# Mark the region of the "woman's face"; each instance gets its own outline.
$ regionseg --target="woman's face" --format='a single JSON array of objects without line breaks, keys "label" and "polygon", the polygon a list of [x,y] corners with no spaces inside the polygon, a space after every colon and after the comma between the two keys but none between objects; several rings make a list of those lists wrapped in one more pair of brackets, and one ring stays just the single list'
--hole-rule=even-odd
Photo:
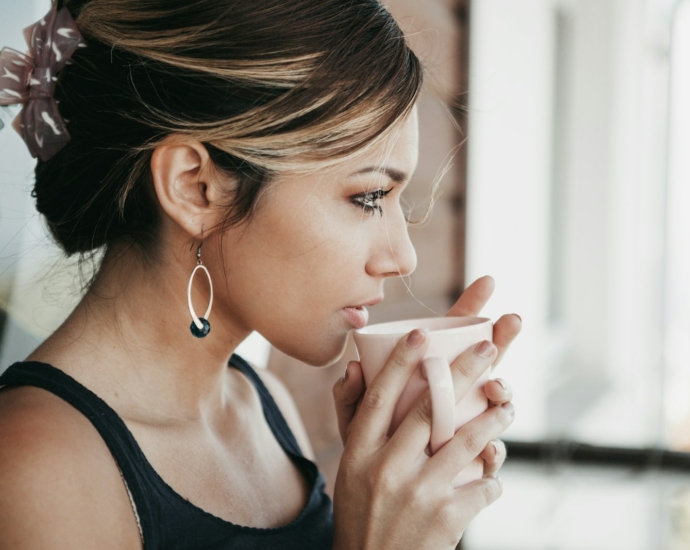
[{"label": "woman's face", "polygon": [[383,299],[383,283],[386,278],[410,274],[416,266],[416,255],[409,238],[400,199],[401,193],[416,167],[418,155],[418,123],[415,109],[390,144],[374,148],[355,162],[350,162],[310,175],[284,175],[276,179],[261,198],[250,222],[227,232],[224,243],[225,264],[228,286],[220,308],[244,329],[257,331],[283,352],[312,365],[326,365],[338,360],[344,349],[348,332],[367,323],[366,305],[374,305]]}]

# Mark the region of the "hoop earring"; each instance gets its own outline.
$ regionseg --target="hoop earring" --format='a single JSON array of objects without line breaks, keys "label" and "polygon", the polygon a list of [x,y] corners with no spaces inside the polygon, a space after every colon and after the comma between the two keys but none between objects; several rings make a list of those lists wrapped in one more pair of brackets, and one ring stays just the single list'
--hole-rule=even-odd
[{"label": "hoop earring", "polygon": [[[190,277],[187,290],[187,294],[189,310],[192,317],[192,321],[190,328],[192,335],[198,338],[203,338],[207,336],[210,331],[210,324],[207,319],[211,310],[213,299],[213,287],[209,271],[202,263],[201,258],[202,241],[198,248],[196,255],[197,259],[197,264],[193,270]],[[195,274],[198,270],[202,270],[206,273],[210,287],[210,297],[208,306],[206,311],[201,319],[197,316],[192,304],[191,293],[192,284]]]}]

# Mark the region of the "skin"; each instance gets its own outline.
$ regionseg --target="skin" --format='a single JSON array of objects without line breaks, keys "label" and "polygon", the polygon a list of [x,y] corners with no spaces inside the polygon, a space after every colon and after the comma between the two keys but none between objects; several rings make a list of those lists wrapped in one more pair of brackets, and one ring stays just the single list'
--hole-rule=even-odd
[{"label": "skin", "polygon": [[[308,175],[281,174],[261,197],[251,221],[221,233],[217,228],[230,180],[214,169],[202,144],[171,135],[153,154],[151,168],[162,219],[157,262],[145,262],[135,248],[112,246],[93,287],[61,327],[26,359],[52,363],[100,396],[123,418],[154,468],[172,488],[198,506],[228,521],[259,527],[275,527],[293,521],[305,505],[309,489],[299,471],[280,448],[265,421],[258,397],[249,380],[226,363],[237,346],[254,329],[263,334],[274,346],[300,360],[316,366],[331,364],[340,356],[352,326],[341,308],[366,303],[383,296],[384,280],[413,272],[416,262],[399,199],[417,163],[418,126],[416,109],[403,125],[390,149],[375,148],[353,161]],[[38,388],[17,388],[0,392],[0,548],[141,548],[139,534],[124,486],[108,449],[89,422],[63,401]],[[335,405],[346,450],[363,448],[363,434],[355,444],[348,441],[350,433],[372,433],[375,415],[357,363],[348,366],[349,377],[334,387]],[[185,290],[203,234],[202,259],[215,283],[211,331],[204,340],[191,337]],[[461,386],[473,376],[470,366],[497,362],[519,331],[519,317],[506,315],[495,324],[495,346],[491,359],[467,358],[453,366]],[[295,405],[282,384],[268,372],[260,372],[309,458],[313,456]],[[493,291],[493,280],[484,277],[469,288],[450,314],[477,314]],[[501,431],[477,424],[477,440],[491,476],[506,458],[503,444],[490,442]],[[381,188],[391,192],[384,198],[368,202],[382,207],[382,215],[363,212],[361,195]],[[192,288],[196,312],[204,312],[209,292],[201,273]],[[510,390],[493,381],[486,390],[496,409],[511,398]],[[400,183],[381,173],[351,174],[371,166],[381,167],[381,162],[404,176]],[[356,527],[357,515],[345,512],[339,525]],[[407,435],[421,442],[425,428],[417,424]],[[40,530],[34,527],[37,515],[45,519]],[[368,464],[347,471],[364,471]]]}]

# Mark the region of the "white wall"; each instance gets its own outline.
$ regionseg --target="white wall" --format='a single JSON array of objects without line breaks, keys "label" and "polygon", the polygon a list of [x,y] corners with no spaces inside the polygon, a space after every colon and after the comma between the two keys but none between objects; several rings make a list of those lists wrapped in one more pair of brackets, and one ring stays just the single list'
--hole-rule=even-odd
[{"label": "white wall", "polygon": [[481,0],[472,3],[471,22],[469,161],[467,281],[489,273],[496,279],[497,289],[487,312],[494,318],[503,313],[517,313],[523,318],[523,332],[497,374],[506,378],[515,388],[516,420],[508,435],[514,438],[540,438],[546,430],[546,361],[545,334],[546,298],[548,195],[550,158],[553,46],[554,40],[553,23],[549,6],[543,0]]},{"label": "white wall", "polygon": [[[524,332],[499,372],[515,387],[516,423],[505,436],[512,438],[569,438],[601,445],[643,446],[663,444],[666,375],[662,351],[666,249],[666,170],[669,12],[667,0],[476,0],[472,12],[471,110],[469,141],[469,279],[487,273],[496,277],[498,289],[490,314],[515,311],[523,316]],[[465,542],[468,549],[597,550],[663,548],[664,529],[670,528],[670,498],[656,477],[610,473],[591,479],[582,471],[539,464],[529,471],[509,462],[504,472],[504,496],[469,526]],[[687,333],[676,336],[676,357],[687,363]],[[687,204],[671,204],[676,228],[687,215]],[[557,36],[556,12],[562,13],[568,33]],[[687,248],[687,235],[675,230],[674,246]],[[685,385],[673,394],[686,402],[690,391]],[[678,182],[674,196],[680,201],[687,195]],[[687,186],[687,172],[679,169],[676,178]],[[676,381],[690,381],[686,366]],[[676,262],[676,287],[684,266]],[[686,167],[688,154],[676,153]]]},{"label": "white wall", "polygon": [[671,126],[669,152],[668,241],[666,316],[668,330],[665,336],[665,348],[668,371],[665,397],[668,437],[671,444],[686,451],[690,450],[690,431],[688,427],[690,420],[690,367],[687,351],[690,334],[690,244],[687,239],[690,234],[690,144],[690,45],[690,1],[682,0],[679,4],[674,31],[673,42],[671,105]]},{"label": "white wall", "polygon": [[[524,329],[501,372],[515,386],[517,419],[507,436],[516,438],[570,437],[600,444],[641,445],[660,443],[663,419],[662,386],[664,377],[662,356],[666,115],[668,32],[664,0],[482,0],[473,3],[472,18],[468,216],[468,279],[488,273],[496,277],[498,289],[490,311],[494,315],[515,311],[523,317]],[[568,33],[557,36],[557,12],[561,13]],[[559,206],[554,216],[552,201]]]},{"label": "white wall", "polygon": [[575,24],[572,118],[571,139],[566,184],[567,190],[565,312],[566,349],[565,367],[572,375],[571,385],[564,384],[555,395],[565,396],[573,385],[590,389],[589,399],[575,418],[557,434],[604,445],[648,446],[663,443],[663,362],[662,351],[664,282],[663,277],[668,74],[668,21],[660,3],[653,0],[580,0],[572,5]]}]

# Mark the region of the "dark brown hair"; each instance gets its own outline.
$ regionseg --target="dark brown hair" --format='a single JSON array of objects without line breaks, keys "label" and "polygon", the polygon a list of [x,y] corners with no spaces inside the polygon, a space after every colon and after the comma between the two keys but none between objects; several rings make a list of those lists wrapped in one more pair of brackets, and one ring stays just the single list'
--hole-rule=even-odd
[{"label": "dark brown hair", "polygon": [[54,237],[68,255],[86,253],[125,238],[151,254],[155,250],[158,209],[151,182],[150,161],[152,152],[167,135],[180,134],[204,143],[217,169],[235,177],[236,183],[228,192],[227,225],[245,221],[271,175],[286,170],[315,167],[341,160],[380,140],[408,114],[417,99],[422,83],[422,70],[394,19],[378,0],[263,0],[256,2],[233,0],[58,0],[58,7],[69,8],[88,46],[75,52],[71,64],[59,74],[56,95],[62,116],[66,119],[73,140],[49,162],[38,162],[33,196]]}]

